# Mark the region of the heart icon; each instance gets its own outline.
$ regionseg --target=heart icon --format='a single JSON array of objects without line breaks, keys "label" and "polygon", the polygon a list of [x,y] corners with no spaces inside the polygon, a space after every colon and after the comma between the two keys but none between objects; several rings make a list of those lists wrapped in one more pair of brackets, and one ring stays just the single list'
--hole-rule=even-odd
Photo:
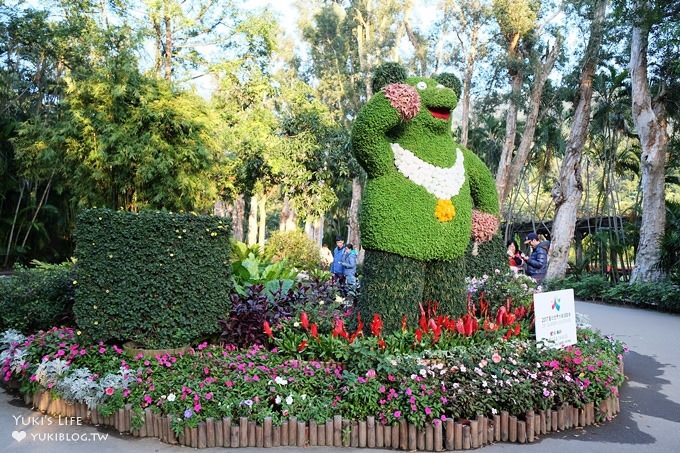
[{"label": "heart icon", "polygon": [[12,433],[12,437],[19,442],[23,440],[26,436],[27,435],[25,431],[13,431]]}]

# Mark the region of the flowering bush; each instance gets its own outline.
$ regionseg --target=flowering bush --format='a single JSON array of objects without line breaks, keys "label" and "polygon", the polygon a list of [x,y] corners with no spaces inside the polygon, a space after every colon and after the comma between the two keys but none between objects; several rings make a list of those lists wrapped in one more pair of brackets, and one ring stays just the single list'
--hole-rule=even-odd
[{"label": "flowering bush", "polygon": [[477,303],[482,299],[489,303],[491,311],[495,311],[501,306],[507,303],[508,298],[511,299],[513,304],[517,306],[523,306],[528,309],[532,306],[534,294],[541,291],[534,279],[523,274],[516,274],[509,269],[502,270],[496,269],[492,273],[483,275],[482,277],[466,278],[468,292]]},{"label": "flowering bush", "polygon": [[[557,351],[528,340],[521,321],[513,321],[520,329],[519,336],[507,334],[506,327],[489,330],[499,315],[477,318],[479,311],[471,306],[468,314],[456,320],[438,316],[434,307],[423,307],[417,328],[404,325],[401,332],[384,336],[380,315],[349,330],[344,319],[338,316],[332,326],[319,330],[318,320],[302,312],[293,322],[299,326],[265,327],[275,344],[280,333],[296,329],[307,345],[289,351],[257,345],[245,349],[230,345],[210,345],[204,342],[182,354],[160,354],[152,359],[139,355],[132,357],[116,346],[101,344],[82,346],[78,334],[71,329],[53,329],[27,337],[10,330],[0,338],[0,361],[4,381],[17,381],[26,391],[45,387],[71,401],[86,403],[106,415],[130,403],[134,408],[138,427],[144,408],[173,415],[173,429],[180,434],[186,426],[193,427],[206,418],[246,417],[259,422],[270,416],[277,425],[287,417],[324,422],[336,414],[352,420],[372,415],[382,424],[392,424],[404,419],[419,426],[452,418],[474,418],[478,414],[493,415],[505,410],[517,415],[529,410],[555,407],[567,401],[578,406],[590,401],[597,402],[615,392],[624,379],[619,364],[625,350],[622,344],[589,330],[579,330],[579,344]],[[308,353],[316,342],[333,344],[346,352],[344,363],[321,362]],[[502,317],[509,312],[506,305],[498,309]]]}]

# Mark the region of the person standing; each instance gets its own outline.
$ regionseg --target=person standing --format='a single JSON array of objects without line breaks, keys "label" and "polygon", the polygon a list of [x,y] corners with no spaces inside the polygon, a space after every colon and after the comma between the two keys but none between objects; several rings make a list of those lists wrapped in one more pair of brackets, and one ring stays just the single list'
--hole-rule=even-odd
[{"label": "person standing", "polygon": [[506,243],[507,247],[508,263],[511,270],[516,274],[523,270],[524,260],[520,250],[516,241],[511,240]]},{"label": "person standing", "polygon": [[337,282],[344,283],[344,267],[342,264],[344,257],[345,250],[344,239],[339,236],[336,239],[336,246],[333,252],[333,261],[331,265],[331,272]]},{"label": "person standing", "polygon": [[346,284],[349,289],[353,289],[356,285],[356,276],[357,258],[357,254],[355,250],[354,251],[353,246],[350,242],[345,248],[344,258],[342,262],[342,265],[344,269],[344,275]]},{"label": "person standing", "polygon": [[540,284],[544,279],[547,271],[548,263],[548,252],[550,245],[550,241],[540,241],[536,233],[532,232],[527,235],[524,244],[529,244],[532,248],[532,252],[529,257],[523,256],[527,264],[526,275],[530,276]]}]

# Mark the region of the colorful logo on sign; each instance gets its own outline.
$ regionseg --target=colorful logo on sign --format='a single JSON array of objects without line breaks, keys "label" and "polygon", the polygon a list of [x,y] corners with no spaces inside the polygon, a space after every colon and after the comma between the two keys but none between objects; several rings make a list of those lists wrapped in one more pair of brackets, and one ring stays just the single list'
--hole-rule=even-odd
[{"label": "colorful logo on sign", "polygon": [[560,309],[560,299],[556,298],[553,302],[551,306],[552,309],[558,311],[559,313]]}]

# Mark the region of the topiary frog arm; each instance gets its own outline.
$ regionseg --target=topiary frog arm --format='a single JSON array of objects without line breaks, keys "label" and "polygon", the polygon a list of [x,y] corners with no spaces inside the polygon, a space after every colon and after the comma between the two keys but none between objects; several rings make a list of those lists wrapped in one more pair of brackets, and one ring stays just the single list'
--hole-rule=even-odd
[{"label": "topiary frog arm", "polygon": [[490,214],[499,216],[499,204],[495,181],[489,170],[480,158],[469,150],[465,149],[464,154],[467,176],[469,181],[471,197],[472,195],[474,209]]},{"label": "topiary frog arm", "polygon": [[388,131],[397,126],[402,122],[412,119],[420,109],[420,100],[416,89],[406,84],[397,83],[386,86],[380,93],[373,96],[361,110],[353,126],[351,140],[353,153],[370,178],[378,177],[394,169],[394,158],[387,135]]}]

